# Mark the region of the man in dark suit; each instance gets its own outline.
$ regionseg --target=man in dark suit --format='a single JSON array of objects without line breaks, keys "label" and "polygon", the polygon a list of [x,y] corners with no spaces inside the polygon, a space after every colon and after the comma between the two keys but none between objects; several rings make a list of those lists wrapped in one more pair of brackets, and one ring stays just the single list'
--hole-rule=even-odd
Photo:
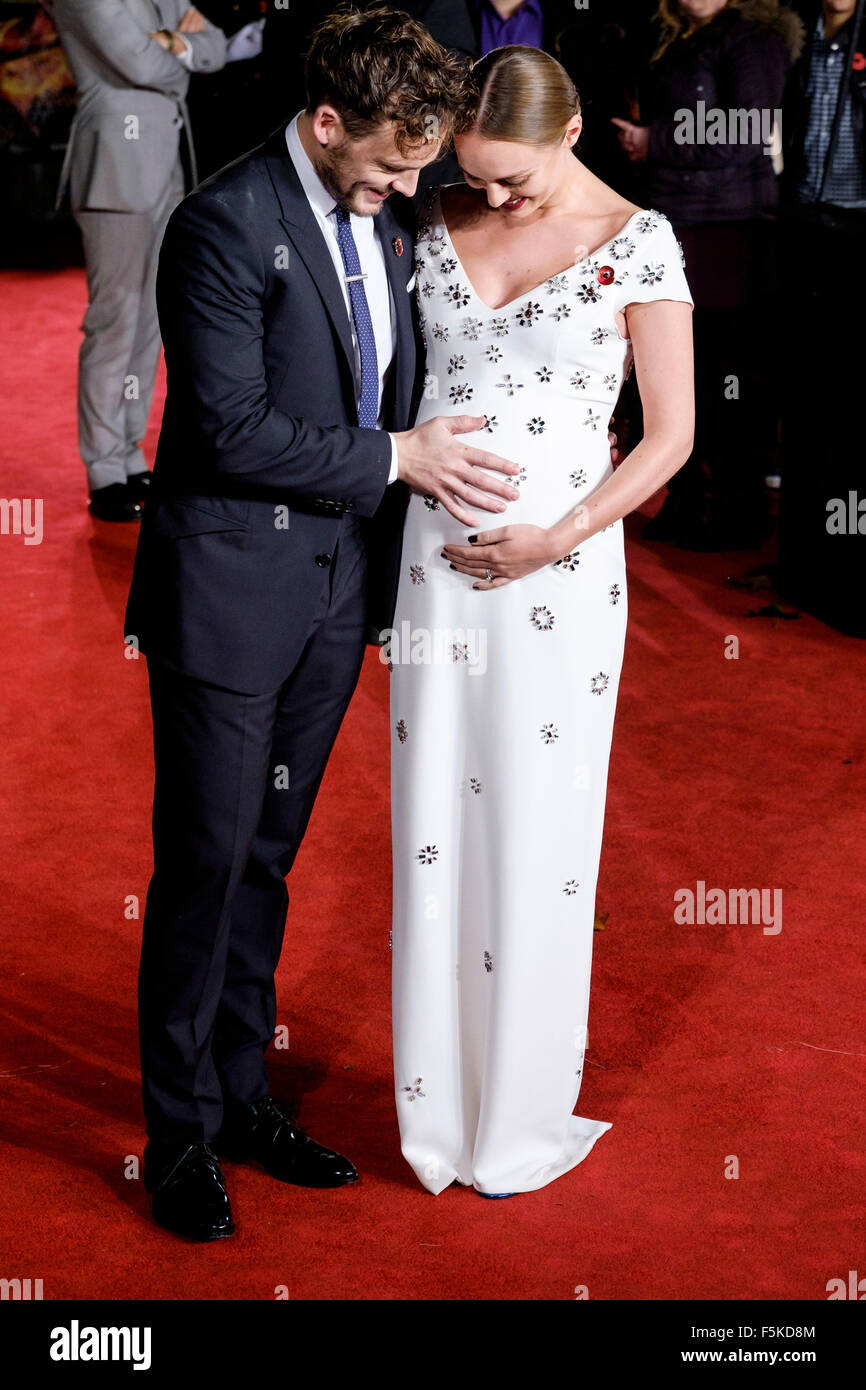
[{"label": "man in dark suit", "polygon": [[421,169],[448,136],[463,95],[459,69],[415,20],[384,8],[333,15],[316,33],[307,68],[308,106],[263,145],[203,183],[170,219],[159,263],[158,304],[167,362],[168,392],[150,499],[145,509],[126,621],[127,639],[147,654],[155,748],[154,871],[147,895],[139,985],[141,1059],[146,1120],[145,1182],[157,1221],[187,1238],[212,1241],[235,1229],[217,1153],[258,1161],[276,1179],[309,1187],[339,1186],[358,1178],[351,1162],[307,1137],[270,1096],[264,1056],[275,1027],[275,979],[288,903],[285,880],[300,845],[329,754],[359,673],[369,626],[389,627],[395,598],[402,518],[409,487],[431,495],[468,526],[518,493],[501,477],[517,468],[461,441],[461,433],[480,429],[484,418],[444,417],[412,429],[424,369],[413,297],[411,198]]}]

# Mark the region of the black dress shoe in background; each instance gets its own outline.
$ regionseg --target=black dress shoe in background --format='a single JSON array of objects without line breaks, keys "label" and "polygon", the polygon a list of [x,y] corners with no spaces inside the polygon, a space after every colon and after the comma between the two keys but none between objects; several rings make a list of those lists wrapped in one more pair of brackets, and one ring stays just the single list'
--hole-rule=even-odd
[{"label": "black dress shoe in background", "polygon": [[245,1107],[227,1106],[224,1125],[213,1145],[222,1156],[239,1160],[253,1160],[261,1164],[269,1174],[279,1180],[297,1185],[316,1188],[332,1188],[357,1182],[359,1175],[352,1163],[345,1157],[318,1144],[296,1126],[271,1097]]},{"label": "black dress shoe in background", "polygon": [[195,1241],[207,1242],[231,1236],[235,1231],[228,1194],[217,1157],[207,1144],[198,1141],[175,1154],[173,1162],[158,1159],[150,1145],[145,1153],[145,1187],[153,1196],[152,1212],[155,1222],[176,1234]]},{"label": "black dress shoe in background", "polygon": [[148,495],[152,479],[152,474],[150,470],[143,470],[143,471],[127,477],[126,484],[130,495],[141,501],[145,501]]},{"label": "black dress shoe in background", "polygon": [[142,510],[134,490],[130,490],[128,484],[115,483],[95,490],[90,494],[89,511],[100,520],[115,522],[137,521],[141,519]]}]

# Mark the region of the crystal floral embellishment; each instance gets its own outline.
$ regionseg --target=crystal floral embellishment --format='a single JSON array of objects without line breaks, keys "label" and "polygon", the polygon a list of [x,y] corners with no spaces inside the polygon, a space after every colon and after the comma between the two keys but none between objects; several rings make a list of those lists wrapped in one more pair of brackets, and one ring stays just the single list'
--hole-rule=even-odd
[{"label": "crystal floral embellishment", "polygon": [[452,258],[448,258],[440,262],[440,271],[445,274],[452,274],[457,268],[457,262]]},{"label": "crystal floral embellishment", "polygon": [[585,282],[579,288],[577,292],[577,296],[580,301],[585,304],[589,303],[594,304],[598,303],[601,298],[598,287],[594,282]]},{"label": "crystal floral embellishment", "polygon": [[601,672],[591,678],[591,693],[600,695],[605,691],[609,683],[609,676]]},{"label": "crystal floral embellishment", "polygon": [[404,719],[400,719],[395,726],[397,736],[401,744],[405,743],[408,737],[408,730]]},{"label": "crystal floral embellishment", "polygon": [[447,327],[439,323],[435,323],[433,326],[433,337],[438,341],[447,341],[449,336],[449,331]]},{"label": "crystal floral embellishment", "polygon": [[459,642],[450,644],[448,651],[453,663],[458,664],[468,664],[469,660],[469,649],[468,644]]},{"label": "crystal floral embellishment", "polygon": [[419,863],[423,865],[432,865],[439,857],[438,847],[429,845],[424,847],[417,853],[416,858]]},{"label": "crystal floral embellishment", "polygon": [[632,256],[636,249],[636,245],[631,239],[626,236],[622,236],[615,239],[610,245],[610,249],[614,259],[619,260],[626,259]]},{"label": "crystal floral embellishment", "polygon": [[538,417],[533,417],[527,424],[527,428],[532,435],[539,435],[545,431],[545,421]]},{"label": "crystal floral embellishment", "polygon": [[641,284],[648,285],[658,284],[663,279],[665,271],[664,265],[658,262],[653,262],[644,266],[638,277]]},{"label": "crystal floral embellishment", "polygon": [[617,375],[615,373],[604,376],[603,383],[607,391],[614,392],[616,389],[618,380]]},{"label": "crystal floral embellishment", "polygon": [[448,301],[464,307],[469,303],[469,294],[465,287],[458,283],[453,284],[449,284],[443,293]]},{"label": "crystal floral embellishment", "polygon": [[552,630],[555,620],[555,616],[547,606],[534,606],[530,612],[530,620],[534,627],[539,631],[548,631]]},{"label": "crystal floral embellishment", "polygon": [[483,956],[484,969],[487,973],[491,973],[494,968],[494,963],[492,955],[489,951],[484,951]]},{"label": "crystal floral embellishment", "polygon": [[580,562],[579,553],[577,550],[566,555],[554,563],[554,568],[564,571],[572,572],[576,570]]},{"label": "crystal floral embellishment", "polygon": [[492,434],[495,429],[497,428],[499,423],[496,415],[488,416],[487,415],[485,425],[481,428],[485,431]]},{"label": "crystal floral embellishment", "polygon": [[618,602],[621,595],[621,589],[619,584],[615,583],[610,586],[609,595],[611,605],[616,605]]},{"label": "crystal floral embellishment", "polygon": [[433,495],[424,495],[423,499],[425,507],[428,511],[433,512],[438,511],[440,508],[439,500]]},{"label": "crystal floral embellishment", "polygon": [[566,882],[562,890],[566,896],[574,896],[577,892],[580,886],[578,882],[572,879]]},{"label": "crystal floral embellishment", "polygon": [[612,336],[612,331],[604,327],[598,327],[592,331],[591,338],[591,342],[595,345],[602,345],[608,337]]},{"label": "crystal floral embellishment", "polygon": [[569,317],[571,313],[571,306],[565,302],[561,302],[556,305],[552,311],[552,316],[555,322],[559,322]]},{"label": "crystal floral embellishment", "polygon": [[423,1078],[419,1077],[409,1086],[405,1086],[400,1089],[408,1101],[413,1102],[419,1098],[423,1098],[427,1095],[421,1088]]},{"label": "crystal floral embellishment", "polygon": [[584,485],[587,480],[587,475],[585,470],[582,469],[571,472],[569,482],[574,487],[579,487]]},{"label": "crystal floral embellishment", "polygon": [[544,312],[540,305],[536,302],[531,301],[527,301],[517,312],[515,316],[518,324],[523,327],[532,326]]},{"label": "crystal floral embellishment", "polygon": [[446,247],[445,237],[441,234],[437,233],[429,237],[427,244],[428,250],[431,255],[439,256],[443,253]]},{"label": "crystal floral embellishment", "polygon": [[433,283],[426,280],[420,288],[421,295],[428,299],[434,292],[435,288]]},{"label": "crystal floral embellishment", "polygon": [[637,230],[643,234],[647,234],[655,230],[659,224],[659,216],[652,211],[643,215],[637,222]]},{"label": "crystal floral embellishment", "polygon": [[508,397],[513,397],[516,390],[523,389],[524,384],[513,380],[511,374],[507,373],[501,382],[496,383],[497,389],[504,389]]},{"label": "crystal floral embellishment", "polygon": [[476,777],[469,777],[468,790],[475,795],[480,795],[483,789],[483,786],[480,780]]},{"label": "crystal floral embellishment", "polygon": [[409,571],[411,580],[414,585],[424,584],[426,579],[424,567],[419,564],[411,565]]},{"label": "crystal floral embellishment", "polygon": [[553,723],[549,723],[542,726],[540,732],[543,743],[547,745],[551,745],[557,741],[559,737],[559,733],[557,728]]},{"label": "crystal floral embellishment", "polygon": [[574,388],[580,390],[585,390],[588,386],[591,378],[588,372],[581,370],[577,370],[570,380],[569,384]]},{"label": "crystal floral embellishment", "polygon": [[591,407],[587,410],[587,416],[583,422],[583,426],[589,426],[594,433],[597,429],[600,415],[594,414]]},{"label": "crystal floral embellishment", "polygon": [[507,318],[503,317],[498,317],[491,320],[489,325],[490,331],[494,337],[500,338],[509,335],[509,330]]},{"label": "crystal floral embellishment", "polygon": [[473,317],[467,317],[464,321],[463,332],[463,336],[472,341],[477,341],[483,326],[482,321]]},{"label": "crystal floral embellishment", "polygon": [[470,401],[474,393],[474,389],[469,383],[456,383],[450,387],[449,394],[449,398],[452,402],[459,403]]},{"label": "crystal floral embellishment", "polygon": [[502,351],[497,345],[489,345],[485,350],[485,355],[488,361],[494,364],[499,362],[502,358]]},{"label": "crystal floral embellishment", "polygon": [[549,383],[552,378],[552,369],[551,369],[545,365],[536,370],[535,374],[539,380],[540,383],[544,384]]},{"label": "crystal floral embellishment", "polygon": [[563,293],[568,290],[568,280],[566,274],[560,274],[553,277],[547,282],[548,290],[548,294]]},{"label": "crystal floral embellishment", "polygon": [[448,368],[448,374],[452,375],[466,370],[466,359],[461,353],[450,356]]}]

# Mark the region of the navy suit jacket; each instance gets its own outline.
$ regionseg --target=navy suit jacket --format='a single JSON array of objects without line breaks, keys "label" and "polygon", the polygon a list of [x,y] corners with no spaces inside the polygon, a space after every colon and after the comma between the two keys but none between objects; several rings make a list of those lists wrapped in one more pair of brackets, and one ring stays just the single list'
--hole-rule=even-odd
[{"label": "navy suit jacket", "polygon": [[[350,324],[333,262],[290,159],[281,126],[264,144],[206,180],[174,210],[160,252],[157,298],[167,369],[167,395],[151,490],[144,509],[124,632],[150,656],[188,675],[250,694],[276,689],[291,672],[310,633],[310,621],[330,583],[329,563],[347,512],[360,517],[368,554],[370,635],[391,625],[408,488],[400,482],[387,485],[392,449],[385,430],[361,429],[357,421]],[[377,216],[396,315],[396,349],[383,401],[386,429],[402,431],[413,423],[423,384],[423,349],[413,294],[407,288],[413,274],[413,211],[410,202],[392,195]]]}]

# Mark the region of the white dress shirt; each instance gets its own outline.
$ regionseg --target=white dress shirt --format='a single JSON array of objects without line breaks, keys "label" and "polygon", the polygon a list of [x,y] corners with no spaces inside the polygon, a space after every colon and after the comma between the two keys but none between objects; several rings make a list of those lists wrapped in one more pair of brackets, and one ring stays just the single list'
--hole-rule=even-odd
[{"label": "white dress shirt", "polygon": [[[396,345],[396,317],[381,242],[376,231],[376,217],[350,214],[350,223],[362,270],[366,275],[364,286],[374,333],[379,379],[379,429],[382,425],[382,403],[385,378],[393,359]],[[297,127],[299,112],[287,126],[286,137],[288,152],[330,253],[341,288],[352,335],[355,363],[356,404],[360,401],[361,378],[361,361],[345,270],[338,241],[335,200],[322,183],[301,142]],[[391,465],[388,482],[393,482],[397,476],[397,445],[391,435]]]}]

